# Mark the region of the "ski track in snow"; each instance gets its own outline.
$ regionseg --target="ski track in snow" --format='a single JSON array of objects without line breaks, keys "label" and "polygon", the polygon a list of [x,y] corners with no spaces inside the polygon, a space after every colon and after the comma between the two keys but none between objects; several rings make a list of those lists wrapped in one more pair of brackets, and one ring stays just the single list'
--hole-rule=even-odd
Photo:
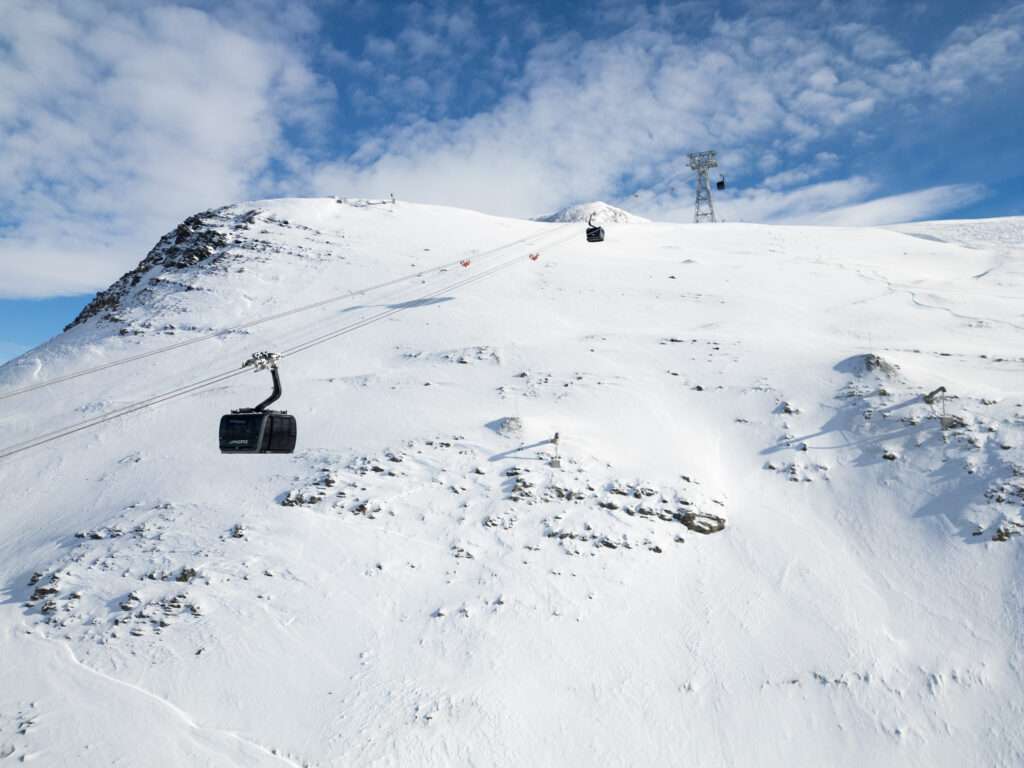
[{"label": "ski track in snow", "polygon": [[62,643],[67,655],[71,662],[87,672],[113,684],[129,689],[140,695],[156,701],[191,729],[200,732],[221,735],[237,741],[262,753],[281,763],[298,768],[302,768],[301,764],[233,731],[202,725],[196,722],[189,713],[179,707],[172,702],[143,687],[107,674],[88,665],[78,659],[70,645],[66,643]]}]

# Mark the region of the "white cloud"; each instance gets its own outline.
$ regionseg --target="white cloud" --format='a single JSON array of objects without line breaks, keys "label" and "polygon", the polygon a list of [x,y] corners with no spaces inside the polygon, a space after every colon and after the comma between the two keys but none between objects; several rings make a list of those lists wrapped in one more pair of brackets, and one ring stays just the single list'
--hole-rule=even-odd
[{"label": "white cloud", "polygon": [[199,9],[160,6],[111,10],[102,3],[85,0],[64,4],[13,0],[0,33],[0,145],[0,200],[5,218],[12,222],[0,244],[0,297],[44,295],[100,288],[138,261],[160,234],[194,211],[242,198],[274,183],[272,167],[303,166],[283,136],[286,127],[311,129],[317,125],[319,108],[332,94],[284,42],[242,34]]},{"label": "white cloud", "polygon": [[367,57],[374,60],[385,60],[390,59],[398,53],[398,45],[393,41],[389,39],[374,35],[368,35],[365,41],[364,51]]},{"label": "white cloud", "polygon": [[537,215],[569,201],[604,196],[625,177],[657,179],[688,149],[715,142],[727,156],[731,147],[756,145],[768,135],[783,136],[779,152],[790,153],[870,113],[876,105],[874,90],[841,51],[814,32],[783,20],[742,18],[731,22],[718,18],[708,39],[694,43],[642,22],[614,37],[590,42],[571,35],[542,42],[529,52],[519,84],[491,111],[460,121],[418,121],[372,138],[349,158],[316,169],[313,183],[324,193],[385,195],[393,191],[403,197],[520,215]]},{"label": "white cloud", "polygon": [[[935,215],[980,189],[942,186],[870,201],[882,188],[880,180],[860,175],[828,180],[843,164],[818,148],[868,143],[905,109],[922,108],[928,98],[965,99],[975,85],[1001,82],[1024,63],[1024,5],[1017,5],[956,30],[935,52],[912,56],[865,13],[842,23],[833,4],[822,2],[819,15],[794,13],[790,3],[776,3],[781,17],[762,12],[738,18],[716,17],[709,3],[660,4],[652,9],[624,0],[604,0],[595,10],[608,33],[589,41],[575,32],[552,37],[530,4],[482,0],[475,8],[451,0],[395,6],[391,15],[406,24],[390,37],[369,35],[352,51],[309,39],[319,23],[307,5],[260,0],[192,1],[190,7],[109,0],[8,0],[0,47],[0,296],[43,295],[101,288],[139,259],[160,235],[195,210],[244,198],[287,192],[385,195],[464,206],[511,215],[538,215],[579,199],[612,198],[623,189],[640,190],[625,203],[654,218],[690,220],[693,202],[674,174],[688,180],[686,151],[718,147],[726,175],[748,181],[770,174],[760,185],[720,196],[720,210],[729,219],[773,221],[889,220]],[[335,95],[309,63],[314,55],[339,77],[351,110],[391,120],[342,157],[316,162],[330,126],[324,118]],[[468,86],[491,106],[468,117],[452,119],[450,107]],[[380,11],[366,0],[335,0],[335,8],[364,18]],[[487,25],[479,10],[503,14],[501,30]],[[707,34],[693,35],[682,19],[699,19]],[[482,69],[467,73],[472,50]],[[537,41],[522,54],[523,39]]]},{"label": "white cloud", "polygon": [[864,23],[855,23],[840,24],[834,28],[834,32],[842,39],[848,42],[851,47],[851,53],[854,58],[870,62],[889,60],[906,55],[904,49],[888,34],[882,31],[871,28]]},{"label": "white cloud", "polygon": [[[710,35],[696,40],[673,34],[649,14],[610,0],[601,6],[605,17],[627,13],[635,24],[619,34],[590,41],[571,34],[539,43],[528,54],[521,77],[493,109],[462,120],[418,120],[373,137],[350,156],[317,168],[313,184],[323,193],[384,195],[392,191],[406,198],[469,206],[505,214],[536,215],[575,200],[612,196],[624,183],[650,187],[633,199],[648,202],[647,214],[680,210],[689,219],[689,203],[679,206],[659,180],[685,168],[681,156],[693,149],[716,145],[733,175],[750,175],[782,168],[814,144],[841,134],[854,141],[871,141],[871,118],[929,92],[952,92],[943,73],[969,49],[987,52],[982,64],[959,68],[964,84],[1019,68],[1020,58],[998,59],[997,51],[1011,53],[1024,22],[1016,9],[955,32],[936,54],[914,59],[887,33],[861,22],[838,25],[829,33],[796,17],[774,18],[761,16],[713,20]],[[807,216],[864,201],[865,185],[877,190],[878,182],[859,177],[777,194],[783,188],[810,183],[835,170],[838,158],[826,154],[768,178],[763,188],[736,199],[738,216],[777,220]],[[918,201],[939,199],[916,192]],[[993,26],[1003,26],[1004,34],[995,37]]]},{"label": "white cloud", "polygon": [[[815,183],[788,190],[778,190],[761,187],[745,189],[730,195],[720,195],[716,203],[717,210],[721,218],[728,221],[764,222],[805,222],[822,211],[827,211],[865,200],[870,195],[877,191],[879,184],[861,175],[845,179]],[[692,220],[693,207],[692,194],[688,189],[680,201],[685,216],[675,220]]]},{"label": "white cloud", "polygon": [[468,202],[488,210],[525,215],[538,213],[571,197],[592,196],[610,188],[620,176],[645,166],[655,175],[655,165],[687,146],[708,141],[712,132],[733,141],[776,128],[790,116],[760,75],[754,57],[726,42],[707,52],[678,44],[668,33],[642,29],[604,41],[581,43],[569,37],[538,44],[526,63],[521,91],[504,99],[494,110],[457,122],[420,121],[373,140],[372,151],[363,146],[352,158],[323,167],[315,177],[322,191],[361,190],[370,195],[400,190],[403,196],[456,204]]},{"label": "white cloud", "polygon": [[840,207],[803,217],[795,217],[794,222],[835,225],[860,226],[891,224],[927,219],[975,202],[985,196],[985,188],[980,185],[944,185],[901,194],[877,198],[866,202]]},{"label": "white cloud", "polygon": [[[476,12],[469,4],[436,0],[428,4],[419,2],[394,3],[389,6],[390,18],[404,25],[387,37],[379,27],[362,38],[362,59],[328,46],[325,51],[326,61],[358,75],[359,80],[344,84],[345,95],[358,117],[385,119],[392,124],[408,124],[422,118],[443,118],[457,97],[465,100],[493,88],[493,84],[508,68],[507,41],[500,31],[480,29]],[[474,57],[493,41],[489,65],[476,62]],[[500,9],[502,16],[515,11],[503,4]],[[517,24],[526,23],[516,15]]]},{"label": "white cloud", "polygon": [[806,183],[821,176],[838,166],[840,159],[835,153],[821,152],[815,155],[813,162],[802,164],[765,178],[761,184],[764,188],[773,189],[780,189]]},{"label": "white cloud", "polygon": [[[838,26],[831,38],[796,18],[747,17],[715,20],[710,36],[697,42],[679,37],[650,22],[650,13],[635,12],[631,29],[606,39],[587,41],[571,35],[542,42],[529,52],[520,81],[494,109],[461,121],[416,121],[371,138],[350,157],[315,170],[314,185],[326,193],[384,195],[393,191],[403,197],[519,215],[535,215],[571,201],[605,196],[626,178],[642,185],[681,168],[681,153],[695,147],[718,145],[722,157],[743,163],[730,171],[744,173],[770,169],[805,151],[809,145],[864,121],[915,90],[949,89],[939,75],[965,46],[1009,51],[1014,33],[994,41],[989,32],[996,20],[957,32],[935,56],[913,61],[889,35],[860,23]],[[765,183],[774,189],[814,180],[837,165],[835,156],[778,173]],[[769,195],[747,201],[743,214],[772,216],[791,207]],[[1013,60],[996,62],[990,55],[983,68],[961,69],[965,83],[1016,66]],[[832,206],[845,202],[822,198],[820,185],[804,198]],[[623,5],[607,1],[601,8],[606,15],[625,12]],[[1000,16],[1003,24],[1016,23],[1016,11]],[[675,205],[669,200],[652,207],[669,210]],[[652,187],[653,198],[665,192]]]},{"label": "white cloud", "polygon": [[[981,200],[987,192],[982,185],[943,185],[900,194],[875,197],[883,188],[880,183],[862,176],[815,183],[788,189],[773,188],[765,186],[720,194],[716,198],[716,212],[723,221],[828,225],[869,226],[906,222],[934,217]],[[693,215],[693,196],[688,187],[671,195],[656,196],[640,193],[619,203],[630,210],[655,220],[690,221]]]},{"label": "white cloud", "polygon": [[372,74],[373,70],[373,63],[366,59],[359,59],[329,43],[322,47],[321,54],[324,59],[329,65],[341,68],[360,75],[365,76]]},{"label": "white cloud", "polygon": [[1020,68],[1024,57],[1024,4],[1018,4],[1000,13],[995,14],[975,24],[961,27],[952,34],[947,44],[930,61],[931,87],[940,94],[948,96],[961,93],[978,80],[990,85],[1002,81],[1008,72]]}]

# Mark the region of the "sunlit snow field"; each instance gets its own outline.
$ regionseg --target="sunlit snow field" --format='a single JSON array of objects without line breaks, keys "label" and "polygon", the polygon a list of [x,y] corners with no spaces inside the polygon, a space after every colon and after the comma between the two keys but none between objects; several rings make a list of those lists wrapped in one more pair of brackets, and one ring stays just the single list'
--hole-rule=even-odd
[{"label": "sunlit snow field", "polygon": [[[378,320],[281,361],[282,407],[298,417],[299,443],[294,456],[223,456],[217,448],[218,417],[267,396],[270,376],[250,373],[0,459],[0,756],[51,765],[439,766],[460,765],[1010,766],[1024,763],[1021,660],[1024,473],[1024,218],[925,223],[885,228],[606,223],[607,241],[588,245],[581,221],[540,223],[425,205],[290,199],[240,204],[210,215],[197,226],[223,233],[224,243],[193,266],[150,270],[112,307],[0,368],[0,394],[336,296],[321,307],[0,400],[0,455],[4,449],[237,366],[256,350],[284,350],[366,318]],[[921,397],[940,386],[948,395],[929,404]]]}]

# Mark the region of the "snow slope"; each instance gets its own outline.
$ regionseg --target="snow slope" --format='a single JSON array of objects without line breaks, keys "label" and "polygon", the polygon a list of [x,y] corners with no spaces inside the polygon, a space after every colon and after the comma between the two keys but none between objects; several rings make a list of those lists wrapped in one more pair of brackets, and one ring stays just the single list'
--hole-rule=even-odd
[{"label": "snow slope", "polygon": [[[1,449],[237,366],[255,350],[281,350],[363,319],[380,319],[282,362],[283,407],[299,418],[295,456],[222,456],[216,448],[218,416],[267,395],[269,376],[249,373],[0,461],[0,756],[48,765],[441,766],[453,765],[1012,766],[1023,762],[1021,537],[1024,467],[1022,219],[920,224],[895,229],[609,224],[605,243],[586,244],[580,223],[537,223],[405,203],[292,199],[253,202],[211,212],[160,244],[144,265],[66,333],[0,368],[0,395],[75,371],[225,330],[214,338],[0,401]],[[389,285],[256,326],[247,322],[390,281]],[[941,385],[950,397],[930,405],[921,396]],[[556,431],[561,467],[551,466]]]},{"label": "snow slope", "polygon": [[554,223],[579,222],[586,222],[593,217],[593,225],[636,223],[651,223],[648,219],[630,213],[624,210],[600,201],[584,203],[569,206],[546,216],[537,218],[536,221]]}]

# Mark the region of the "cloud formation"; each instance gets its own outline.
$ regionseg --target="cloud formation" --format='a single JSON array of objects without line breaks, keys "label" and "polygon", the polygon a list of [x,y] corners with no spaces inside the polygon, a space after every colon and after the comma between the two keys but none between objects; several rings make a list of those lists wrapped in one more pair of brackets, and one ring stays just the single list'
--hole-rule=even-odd
[{"label": "cloud formation", "polygon": [[[579,200],[609,199],[650,218],[687,221],[692,215],[692,194],[684,153],[714,146],[733,184],[716,201],[727,220],[874,223],[939,215],[985,193],[980,186],[949,177],[894,195],[880,174],[855,162],[858,152],[908,115],[921,116],[940,103],[952,113],[982,90],[1019,76],[1024,58],[1024,3],[964,23],[928,51],[912,53],[869,9],[824,1],[798,14],[789,0],[753,3],[743,17],[720,16],[715,3],[602,0],[585,14],[541,17],[535,4],[493,0],[392,3],[386,7],[365,0],[334,0],[326,4],[190,0],[157,4],[119,0],[9,0],[0,37],[0,296],[39,296],[97,290],[138,261],[157,238],[189,213],[226,202],[280,194],[385,195],[531,217]],[[324,33],[328,22],[365,25],[349,40]],[[904,9],[911,17],[927,12],[920,4]],[[602,34],[587,38],[591,19]]]},{"label": "cloud formation", "polygon": [[[722,198],[722,208],[738,218],[772,221],[804,220],[834,208],[867,223],[876,207],[852,209],[880,187],[880,181],[859,176],[807,186],[839,165],[835,152],[817,151],[806,161],[808,149],[839,138],[848,141],[867,140],[879,120],[899,121],[901,110],[926,109],[929,97],[957,98],[977,83],[992,84],[1020,70],[1024,51],[1024,4],[956,30],[935,52],[915,58],[885,31],[829,15],[749,15],[736,19],[712,18],[707,36],[692,40],[666,22],[667,5],[655,13],[606,1],[603,15],[628,14],[632,25],[618,34],[590,41],[571,33],[539,42],[529,52],[515,88],[491,109],[460,120],[415,119],[368,139],[351,156],[319,166],[314,173],[314,188],[324,192],[383,195],[393,191],[407,198],[478,207],[488,211],[533,216],[572,201],[608,197],[625,188],[636,191],[626,202],[647,216],[676,218],[690,208],[685,182],[664,180],[674,171],[685,171],[684,152],[714,145],[732,175],[750,182],[781,167],[750,192]],[[893,208],[931,216],[964,199],[948,194],[949,186],[917,192],[914,205]],[[965,197],[977,199],[977,186]]]},{"label": "cloud formation", "polygon": [[812,224],[857,226],[901,223],[925,218],[937,211],[944,211],[970,204],[982,198],[986,188],[977,184],[962,184],[938,186],[912,192],[875,198],[868,201],[839,207],[802,217],[795,217],[794,222]]},{"label": "cloud formation", "polygon": [[0,295],[40,295],[88,291],[109,280],[113,261],[121,270],[140,258],[160,234],[190,212],[279,187],[304,162],[285,135],[316,122],[318,108],[334,94],[284,43],[230,27],[202,9],[165,6],[133,8],[83,0],[61,4],[13,0],[0,31],[0,202],[4,211],[0,258],[3,268]]}]

